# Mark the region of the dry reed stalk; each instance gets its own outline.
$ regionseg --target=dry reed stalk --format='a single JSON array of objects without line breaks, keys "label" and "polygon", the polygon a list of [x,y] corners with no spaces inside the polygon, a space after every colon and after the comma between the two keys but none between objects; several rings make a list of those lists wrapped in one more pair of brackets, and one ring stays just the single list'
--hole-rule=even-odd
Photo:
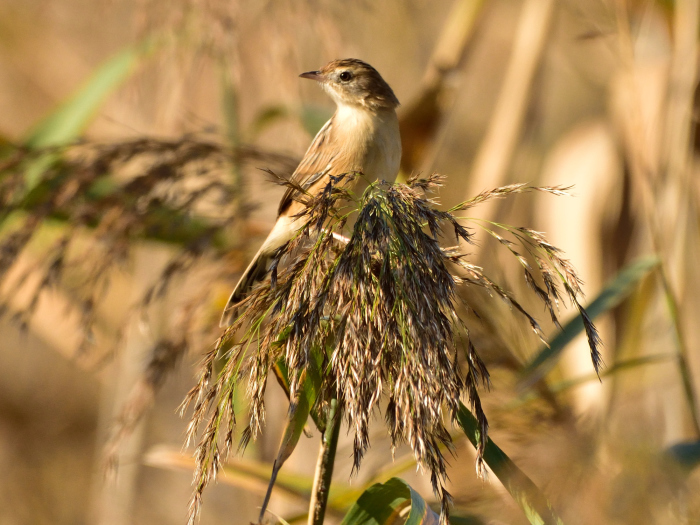
[{"label": "dry reed stalk", "polygon": [[[693,220],[697,206],[691,181],[693,165],[691,154],[691,111],[697,75],[698,46],[696,37],[700,14],[700,4],[695,0],[689,0],[679,3],[675,10],[674,25],[675,37],[670,72],[662,71],[666,85],[656,94],[660,99],[659,123],[642,120],[645,99],[640,84],[634,81],[643,69],[636,59],[626,3],[616,2],[617,27],[622,69],[628,80],[626,98],[630,100],[627,114],[622,115],[625,138],[626,154],[631,170],[634,194],[639,203],[640,221],[648,230],[652,248],[663,260],[658,270],[663,294],[662,301],[666,304],[673,329],[678,358],[678,366],[694,432],[700,436],[700,416],[697,405],[697,394],[690,367],[686,330],[689,326],[684,321],[682,304],[686,267],[695,263],[684,258],[684,249],[691,235],[697,238],[697,230]],[[658,152],[658,156],[651,155],[649,151]],[[689,60],[693,66],[686,66]],[[657,132],[663,128],[663,135]]]},{"label": "dry reed stalk", "polygon": [[483,0],[455,0],[447,17],[424,74],[421,91],[400,114],[400,127],[402,142],[401,172],[397,180],[402,183],[415,171],[429,171],[444,140],[446,128],[445,122],[452,113],[459,85],[451,77],[455,75],[464,60],[482,12],[484,4]]},{"label": "dry reed stalk", "polygon": [[[526,0],[523,5],[513,45],[513,49],[496,107],[483,140],[477,153],[470,175],[467,196],[473,195],[487,188],[507,184],[507,173],[522,127],[534,79],[544,51],[556,3],[552,0]],[[480,217],[493,218],[494,211],[492,203],[480,209]]]}]

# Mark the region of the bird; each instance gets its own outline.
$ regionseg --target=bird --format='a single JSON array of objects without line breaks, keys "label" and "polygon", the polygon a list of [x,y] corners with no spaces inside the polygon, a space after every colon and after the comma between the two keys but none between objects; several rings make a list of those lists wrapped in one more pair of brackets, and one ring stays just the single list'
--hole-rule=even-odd
[{"label": "bird", "polygon": [[[399,102],[392,89],[375,68],[360,59],[334,59],[319,70],[302,73],[301,78],[315,80],[336,104],[336,111],[318,132],[292,176],[292,180],[312,196],[322,192],[332,177],[350,173],[358,173],[363,176],[355,178],[355,191],[360,180],[369,181],[379,180],[393,182],[398,174],[401,158],[401,143],[398,119],[396,112]],[[229,327],[236,318],[236,305],[242,301],[255,283],[264,279],[276,251],[290,241],[304,224],[299,215],[306,205],[300,201],[300,191],[289,186],[281,200],[275,225],[242,275],[230,296],[220,322],[221,327]]]}]

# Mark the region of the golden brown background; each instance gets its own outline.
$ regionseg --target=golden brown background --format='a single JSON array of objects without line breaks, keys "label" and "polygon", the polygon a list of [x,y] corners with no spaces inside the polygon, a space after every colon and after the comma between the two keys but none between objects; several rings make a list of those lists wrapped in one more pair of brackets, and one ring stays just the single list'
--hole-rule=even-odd
[{"label": "golden brown background", "polygon": [[[565,523],[697,523],[700,518],[697,472],[679,470],[663,451],[672,445],[700,439],[691,393],[700,377],[698,306],[698,162],[695,138],[699,16],[697,1],[551,0],[402,0],[343,2],[331,0],[61,0],[1,0],[0,5],[0,139],[19,145],[38,121],[78,90],[110,56],[147,39],[157,42],[120,87],[101,104],[84,137],[106,144],[146,137],[175,140],[186,134],[202,134],[223,144],[247,145],[300,158],[314,131],[334,109],[319,87],[297,77],[338,57],[358,57],[377,67],[400,99],[405,172],[440,172],[448,177],[439,198],[450,206],[482,190],[513,182],[572,185],[574,197],[522,196],[482,209],[481,215],[544,231],[581,272],[588,297],[593,299],[619,270],[642,255],[659,254],[663,270],[654,270],[621,306],[598,319],[609,375],[596,382],[584,341],[573,343],[547,378],[551,387],[572,378],[587,377],[581,385],[555,392],[555,401],[525,401],[516,387],[517,371],[538,348],[538,341],[504,311],[493,310],[495,320],[483,327],[481,351],[493,375],[493,391],[484,395],[494,441],[546,492]],[[120,447],[117,480],[105,480],[102,453],[114,420],[141,373],[155,334],[169,330],[173,312],[168,299],[153,307],[146,321],[127,315],[129,305],[155,280],[176,249],[161,243],[138,242],[128,268],[114,276],[98,320],[106,334],[127,327],[119,352],[100,361],[75,358],[76,324],[65,311],[72,298],[55,291],[43,298],[25,334],[6,316],[0,335],[0,524],[135,524],[184,523],[190,494],[191,465],[180,451],[186,422],[174,412],[192,383],[199,354],[189,353],[155,395],[152,407]],[[215,320],[236,275],[271,226],[282,191],[255,167],[267,167],[263,159],[239,171],[245,210],[235,228],[236,248],[224,262],[232,277],[213,286],[205,317]],[[524,516],[493,475],[487,484],[475,479],[472,446],[461,440],[450,473],[457,508],[480,523],[527,523]],[[256,519],[262,485],[248,477],[225,476],[205,493],[201,524],[246,523]],[[270,461],[275,452],[287,402],[275,384],[269,390],[267,430],[244,458]],[[512,264],[484,240],[472,257],[517,290],[526,286]],[[390,452],[380,423],[357,485],[390,465]],[[303,439],[284,470],[312,474],[318,436]],[[303,512],[304,500],[277,491],[270,510],[287,517]],[[350,444],[341,437],[335,481],[349,482]],[[410,468],[401,474],[427,498],[430,484]],[[178,284],[180,295],[201,286],[196,269]],[[8,300],[18,310],[27,299],[19,292]],[[38,249],[23,254],[20,266],[41,255]]]}]

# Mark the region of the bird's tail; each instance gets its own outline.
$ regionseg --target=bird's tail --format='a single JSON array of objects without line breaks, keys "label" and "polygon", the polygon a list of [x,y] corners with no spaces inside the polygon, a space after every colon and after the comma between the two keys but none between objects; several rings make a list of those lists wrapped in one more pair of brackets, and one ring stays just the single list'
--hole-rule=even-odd
[{"label": "bird's tail", "polygon": [[242,275],[230,296],[220,321],[220,327],[230,326],[237,316],[235,305],[243,300],[255,283],[263,280],[268,271],[270,263],[277,250],[291,239],[298,226],[296,220],[282,215],[277,221],[273,229]]},{"label": "bird's tail", "polygon": [[263,280],[267,273],[270,260],[275,251],[264,251],[266,247],[263,245],[244,272],[235,287],[228,300],[220,322],[220,327],[226,327],[232,324],[236,317],[237,311],[235,305],[243,300],[255,283]]}]

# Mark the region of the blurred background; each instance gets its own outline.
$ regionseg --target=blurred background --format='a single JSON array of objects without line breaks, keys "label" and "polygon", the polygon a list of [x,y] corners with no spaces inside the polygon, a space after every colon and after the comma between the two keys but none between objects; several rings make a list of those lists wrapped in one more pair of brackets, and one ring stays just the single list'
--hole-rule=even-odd
[{"label": "blurred background", "polygon": [[[545,348],[506,306],[484,298],[485,318],[474,326],[479,350],[492,375],[492,390],[483,393],[492,438],[548,497],[565,523],[700,523],[700,480],[693,468],[700,457],[700,416],[696,402],[700,368],[698,192],[698,0],[395,0],[347,3],[333,0],[61,0],[1,0],[0,5],[0,272],[0,524],[148,524],[185,522],[193,464],[190,449],[182,449],[189,413],[182,418],[175,411],[194,382],[199,359],[219,336],[218,318],[231,288],[271,226],[283,191],[259,167],[289,176],[313,136],[335,108],[318,86],[297,76],[338,57],[356,57],[373,64],[398,94],[403,144],[402,174],[438,172],[448,177],[438,197],[446,208],[493,187],[516,182],[572,186],[570,198],[535,193],[494,202],[474,211],[474,217],[541,230],[578,270],[601,336],[606,367],[601,382],[595,377],[584,336]],[[201,524],[247,523],[256,519],[287,406],[283,391],[270,380],[266,432],[205,492]],[[451,491],[463,523],[527,523],[527,519],[494,475],[484,484],[474,474],[474,450],[462,434],[450,467]],[[431,485],[416,470],[409,451],[399,448],[394,462],[379,413],[371,449],[358,476],[350,479],[351,443],[342,431],[334,482],[357,489],[398,474],[429,499]],[[309,433],[285,466],[269,509],[288,520],[303,519],[320,436]],[[480,241],[469,257],[529,306],[551,339],[560,332],[531,297],[516,261],[472,222]],[[341,521],[343,502],[335,502],[326,522]],[[562,310],[566,322],[577,312]]]}]

